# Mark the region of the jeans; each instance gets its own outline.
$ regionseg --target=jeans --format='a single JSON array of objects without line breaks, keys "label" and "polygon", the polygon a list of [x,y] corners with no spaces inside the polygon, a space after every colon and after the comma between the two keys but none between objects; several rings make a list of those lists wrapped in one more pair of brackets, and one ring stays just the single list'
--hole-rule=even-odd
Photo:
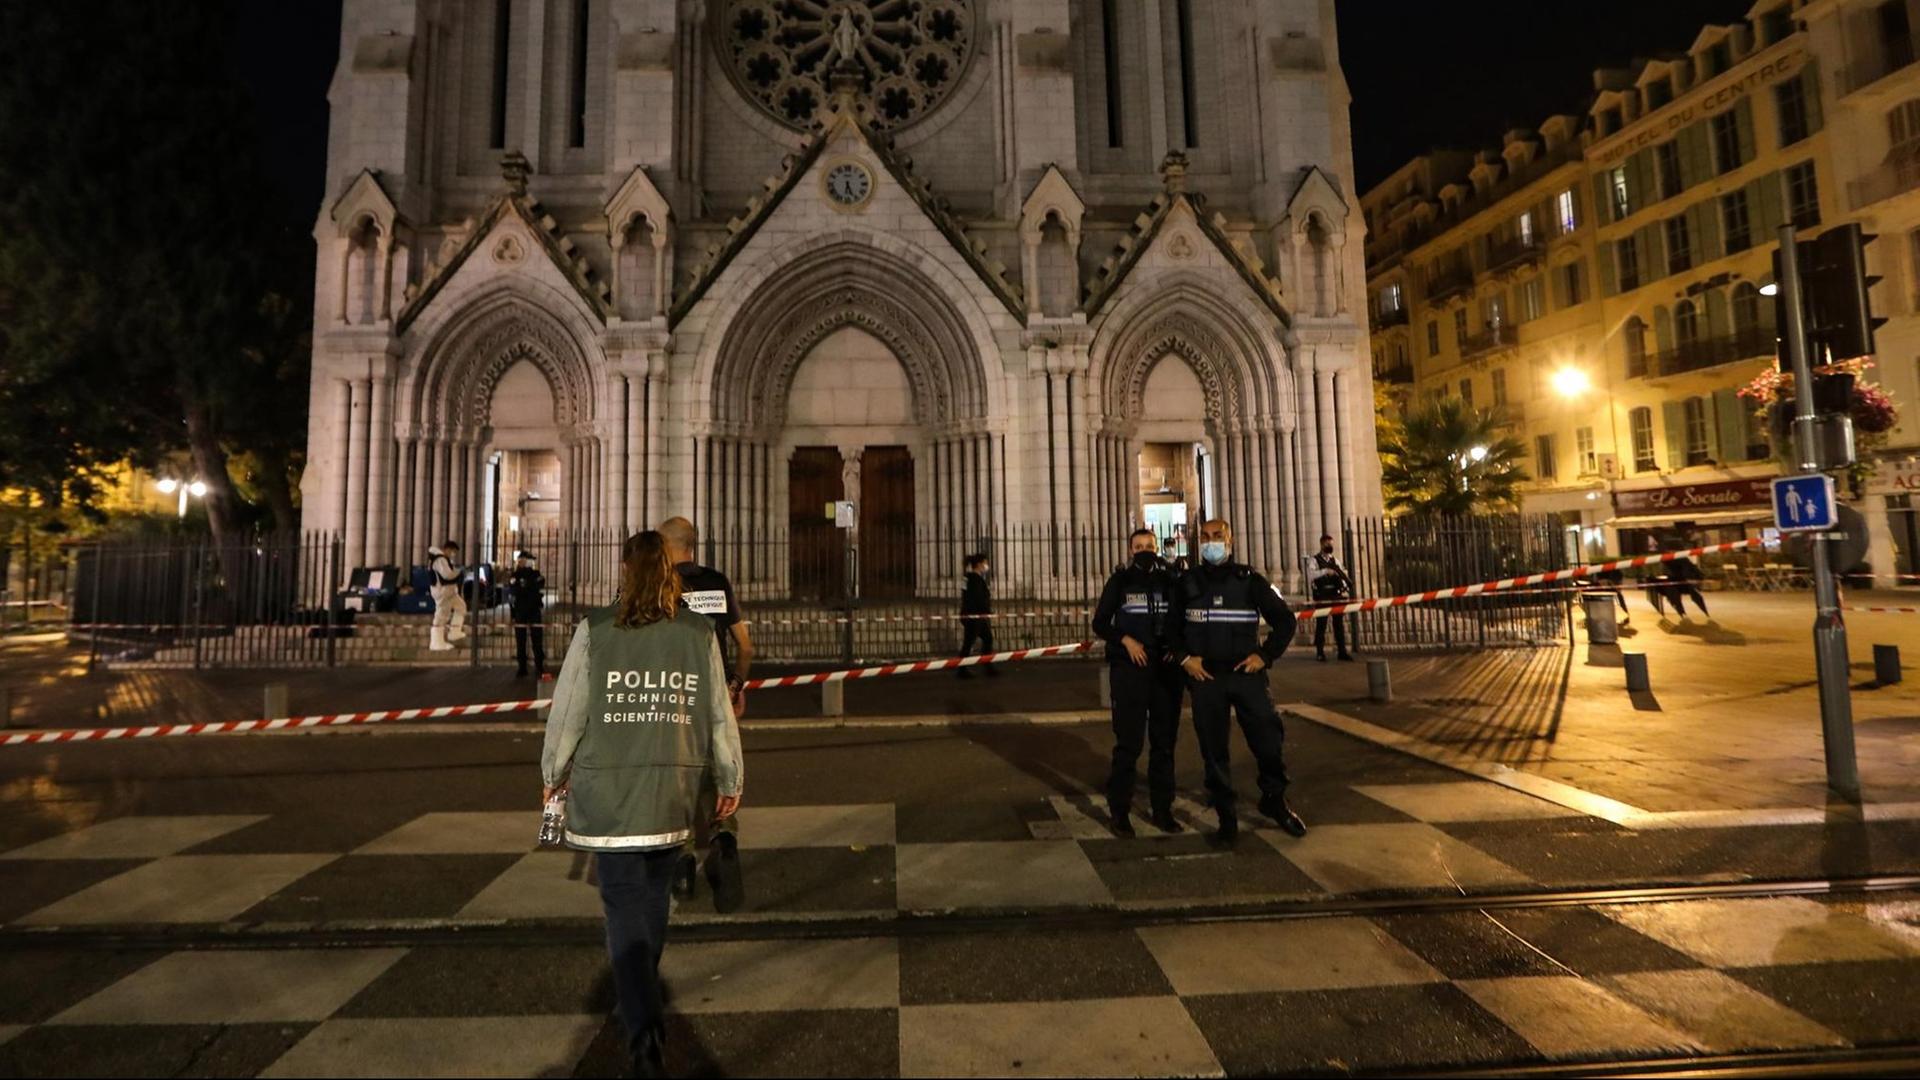
[{"label": "jeans", "polygon": [[1156,811],[1170,808],[1175,792],[1174,752],[1177,739],[1182,675],[1176,666],[1156,661],[1143,667],[1126,660],[1109,664],[1113,727],[1115,742],[1107,788],[1109,803],[1122,809],[1130,807],[1138,773],[1138,761],[1144,744],[1150,746],[1148,774],[1151,806]]},{"label": "jeans", "polygon": [[607,942],[620,1018],[627,1031],[629,1051],[636,1058],[658,1054],[664,1038],[664,1011],[658,971],[667,936],[672,875],[682,849],[677,846],[641,852],[604,852],[597,854],[597,870],[607,929]]},{"label": "jeans", "polygon": [[1283,756],[1283,725],[1270,697],[1266,671],[1255,674],[1223,671],[1208,681],[1189,680],[1195,727],[1204,763],[1206,788],[1214,810],[1232,810],[1235,799],[1230,767],[1230,711],[1236,715],[1258,769],[1258,785],[1263,798],[1280,798],[1289,783]]}]

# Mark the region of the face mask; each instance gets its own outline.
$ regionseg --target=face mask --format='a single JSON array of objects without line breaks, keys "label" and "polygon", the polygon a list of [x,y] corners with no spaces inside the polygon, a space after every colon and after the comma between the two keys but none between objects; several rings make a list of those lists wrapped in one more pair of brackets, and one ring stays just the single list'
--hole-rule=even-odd
[{"label": "face mask", "polygon": [[1333,554],[1333,547],[1330,543],[1322,546],[1321,550],[1322,554],[1329,555]]},{"label": "face mask", "polygon": [[1203,542],[1201,546],[1201,557],[1206,563],[1215,565],[1225,562],[1227,558],[1227,547],[1225,542]]},{"label": "face mask", "polygon": [[1132,555],[1132,562],[1135,567],[1141,570],[1148,570],[1154,567],[1158,561],[1157,557],[1151,552],[1141,552]]}]

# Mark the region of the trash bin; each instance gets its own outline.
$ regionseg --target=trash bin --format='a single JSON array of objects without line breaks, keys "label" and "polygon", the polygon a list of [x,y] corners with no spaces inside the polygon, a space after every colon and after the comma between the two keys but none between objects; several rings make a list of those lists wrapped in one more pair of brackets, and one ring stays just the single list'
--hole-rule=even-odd
[{"label": "trash bin", "polygon": [[1618,641],[1615,598],[1609,591],[1583,591],[1581,600],[1587,623],[1587,633],[1590,644],[1614,644]]}]

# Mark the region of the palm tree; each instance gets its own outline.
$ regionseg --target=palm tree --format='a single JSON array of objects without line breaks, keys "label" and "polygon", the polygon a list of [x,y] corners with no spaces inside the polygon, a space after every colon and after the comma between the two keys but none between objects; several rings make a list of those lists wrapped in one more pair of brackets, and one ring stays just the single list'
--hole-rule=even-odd
[{"label": "palm tree", "polygon": [[1443,398],[1409,411],[1401,423],[1381,436],[1382,483],[1390,510],[1420,514],[1460,514],[1514,509],[1517,503],[1516,486],[1529,478],[1521,464],[1526,454],[1524,443],[1502,430],[1493,412],[1473,409],[1457,398]]}]

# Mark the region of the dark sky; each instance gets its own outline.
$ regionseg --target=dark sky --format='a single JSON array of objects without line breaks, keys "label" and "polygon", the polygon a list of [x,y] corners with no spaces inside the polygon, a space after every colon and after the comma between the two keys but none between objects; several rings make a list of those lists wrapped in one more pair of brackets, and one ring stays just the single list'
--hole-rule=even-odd
[{"label": "dark sky", "polygon": [[[1703,24],[1740,19],[1752,0],[1627,0],[1612,4],[1572,4],[1557,0],[1475,0],[1451,4],[1385,0],[1337,0],[1342,60],[1352,93],[1356,175],[1363,191],[1414,155],[1436,146],[1490,148],[1509,127],[1531,127],[1555,111],[1577,110],[1591,91],[1591,69],[1665,51],[1683,51]],[[304,227],[311,225],[323,192],[327,112],[325,94],[337,58],[339,0],[247,0],[232,57],[237,74],[256,91],[263,148],[279,189],[271,195]]]}]

